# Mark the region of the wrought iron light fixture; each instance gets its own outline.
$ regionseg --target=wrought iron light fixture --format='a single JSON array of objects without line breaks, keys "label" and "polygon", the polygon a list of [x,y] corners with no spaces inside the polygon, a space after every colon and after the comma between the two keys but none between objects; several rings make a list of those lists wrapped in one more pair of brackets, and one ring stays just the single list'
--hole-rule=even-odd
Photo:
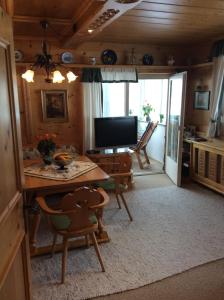
[{"label": "wrought iron light fixture", "polygon": [[[46,35],[46,31],[49,25],[50,24],[46,21],[41,21],[40,23],[45,33],[45,38],[42,43],[42,54],[40,54],[36,55],[36,59],[35,63],[31,65],[30,70],[29,68],[26,72],[22,74],[22,78],[24,79],[28,82],[34,82],[34,71],[38,69],[39,68],[44,68],[46,72],[47,77],[46,77],[45,81],[49,83],[62,83],[65,79],[65,78],[57,68],[58,66],[65,67],[59,63],[55,63],[52,59],[52,55],[48,53],[47,48]],[[75,80],[78,76],[75,75],[72,71],[68,71],[66,75],[67,78],[69,83]]]}]

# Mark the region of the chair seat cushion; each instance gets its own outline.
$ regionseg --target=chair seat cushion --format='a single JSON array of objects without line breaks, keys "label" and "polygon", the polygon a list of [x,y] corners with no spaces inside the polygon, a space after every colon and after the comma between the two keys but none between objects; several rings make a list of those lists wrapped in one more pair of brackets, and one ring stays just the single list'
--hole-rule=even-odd
[{"label": "chair seat cushion", "polygon": [[[57,230],[64,230],[68,229],[71,223],[71,222],[70,218],[66,215],[59,215],[61,216],[56,215],[52,215],[51,217],[50,215],[50,219],[52,223]],[[92,224],[97,224],[97,218],[95,214],[94,214],[90,216],[89,219]]]},{"label": "chair seat cushion", "polygon": [[[97,187],[100,187],[107,191],[111,191],[115,190],[116,186],[115,181],[113,178],[111,178],[106,181],[98,182],[96,183]],[[119,184],[119,190],[120,188],[123,192],[126,188],[126,185],[122,184]]]},{"label": "chair seat cushion", "polygon": [[52,215],[51,217],[50,215],[50,219],[52,223],[57,230],[64,230],[68,228],[70,226],[71,222],[70,218],[66,215],[59,215],[61,216],[56,215]]}]

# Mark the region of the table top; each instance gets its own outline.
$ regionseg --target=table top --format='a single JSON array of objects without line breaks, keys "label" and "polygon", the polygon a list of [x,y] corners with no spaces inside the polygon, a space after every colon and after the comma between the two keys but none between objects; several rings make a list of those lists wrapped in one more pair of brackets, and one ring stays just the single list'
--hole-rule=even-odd
[{"label": "table top", "polygon": [[[91,170],[81,175],[70,180],[64,181],[55,180],[49,179],[30,176],[25,175],[25,180],[24,185],[23,187],[25,191],[34,191],[38,192],[42,191],[43,193],[48,192],[55,192],[73,188],[76,187],[88,184],[90,184],[97,181],[103,181],[108,179],[109,175],[104,172],[100,167]],[[24,166],[28,166],[39,161],[29,160],[25,160],[24,162]],[[81,156],[80,155],[79,160],[86,161],[91,161],[90,159],[85,156]]]}]

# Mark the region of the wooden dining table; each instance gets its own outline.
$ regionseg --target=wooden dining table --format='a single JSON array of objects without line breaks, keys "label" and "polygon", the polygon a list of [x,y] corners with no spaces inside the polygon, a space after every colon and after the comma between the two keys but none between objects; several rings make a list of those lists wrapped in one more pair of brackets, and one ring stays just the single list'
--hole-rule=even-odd
[{"label": "wooden dining table", "polygon": [[[24,202],[26,208],[30,208],[35,199],[36,196],[44,196],[53,194],[70,192],[74,190],[75,188],[83,186],[90,186],[94,184],[94,182],[104,181],[108,179],[109,175],[104,172],[100,167],[96,166],[96,168],[90,170],[85,173],[70,180],[62,181],[64,180],[55,180],[44,178],[34,177],[36,176],[25,175],[25,180],[23,188],[24,192]],[[51,245],[48,245],[40,247],[37,246],[37,234],[39,227],[41,216],[40,210],[35,211],[35,213],[30,213],[30,209],[27,209],[27,223],[29,234],[30,246],[30,250],[31,256],[35,256],[50,253]],[[100,233],[98,236],[98,242],[100,243],[109,241],[109,237],[104,227],[102,227]],[[84,246],[85,242],[84,240],[72,240],[70,243],[69,248],[75,248]],[[40,162],[40,160],[24,160],[24,168],[36,163]],[[79,156],[78,159],[80,161],[90,161],[90,159],[85,156]],[[62,247],[61,243],[56,245],[56,251],[61,251]]]}]

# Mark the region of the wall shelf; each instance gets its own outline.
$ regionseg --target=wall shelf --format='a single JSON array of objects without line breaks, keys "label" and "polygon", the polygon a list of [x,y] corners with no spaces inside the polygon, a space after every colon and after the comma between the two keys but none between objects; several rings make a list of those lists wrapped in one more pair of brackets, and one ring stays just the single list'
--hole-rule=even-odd
[{"label": "wall shelf", "polygon": [[207,67],[213,66],[213,62],[208,62],[204,63],[193,65],[190,66],[190,69],[194,69],[198,68]]},{"label": "wall shelf", "polygon": [[[165,65],[115,65],[109,65],[97,64],[93,65],[87,64],[63,64],[59,62],[63,67],[77,68],[123,68],[127,67],[128,68],[132,67],[143,70],[147,70],[151,71],[153,70],[158,71],[162,70],[173,71],[182,69],[185,70],[199,68],[204,67],[208,67],[213,65],[213,62],[204,63],[195,65],[188,66],[184,65],[175,65],[171,66]],[[16,66],[27,67],[33,64],[35,62],[18,62],[17,61]]]}]

